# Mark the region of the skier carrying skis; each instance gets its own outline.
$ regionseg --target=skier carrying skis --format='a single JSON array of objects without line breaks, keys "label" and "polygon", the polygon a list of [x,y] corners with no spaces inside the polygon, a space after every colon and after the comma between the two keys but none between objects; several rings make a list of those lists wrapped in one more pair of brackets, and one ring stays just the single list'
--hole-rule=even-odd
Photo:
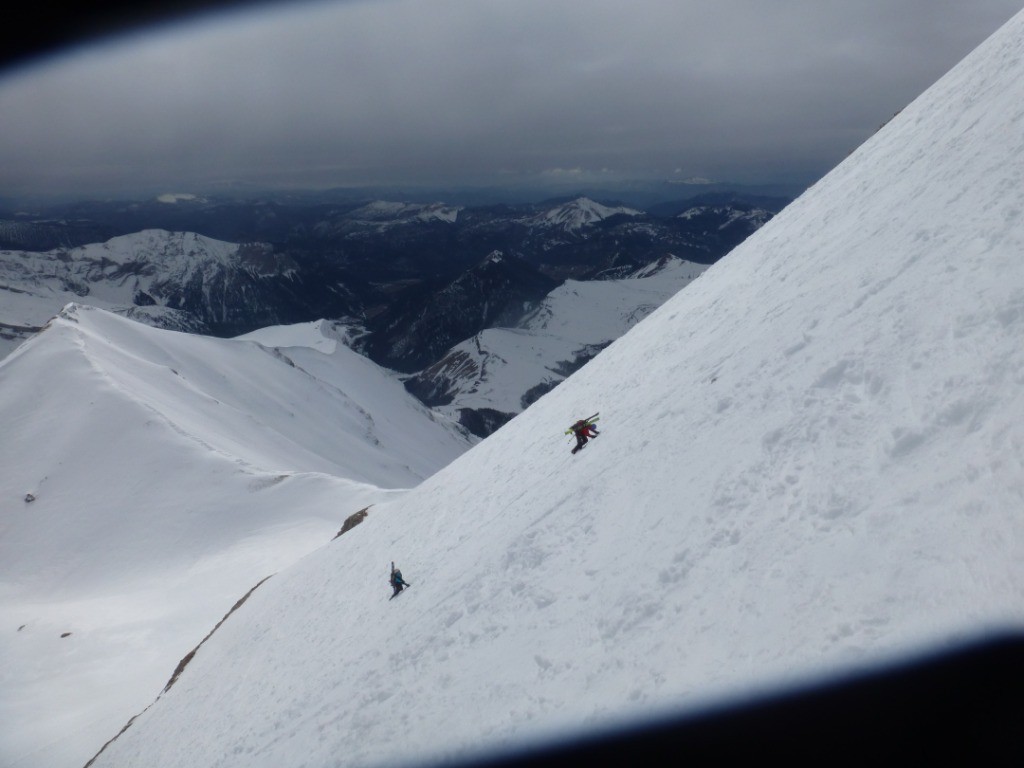
[{"label": "skier carrying skis", "polygon": [[396,596],[406,587],[411,585],[404,581],[400,570],[396,568],[394,563],[392,560],[391,567],[390,583],[394,590],[392,598]]},{"label": "skier carrying skis", "polygon": [[582,448],[587,443],[589,438],[597,437],[600,434],[589,420],[580,420],[571,426],[571,432],[575,435],[577,442],[571,453],[574,454]]}]

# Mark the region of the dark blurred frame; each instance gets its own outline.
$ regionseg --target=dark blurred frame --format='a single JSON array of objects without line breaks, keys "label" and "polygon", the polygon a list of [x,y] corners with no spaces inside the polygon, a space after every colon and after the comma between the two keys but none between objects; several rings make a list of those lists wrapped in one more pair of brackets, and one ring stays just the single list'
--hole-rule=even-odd
[{"label": "dark blurred frame", "polygon": [[[943,653],[933,653],[865,674],[728,707],[720,706],[701,714],[660,720],[638,728],[576,738],[536,749],[478,759],[462,765],[475,768],[599,766],[726,765],[738,761],[782,760],[784,765],[846,766],[872,764],[910,766],[940,764],[983,766],[1024,766],[1024,633],[1016,632],[983,636]],[[267,5],[272,0],[178,0],[174,2],[37,3],[24,6],[4,24],[0,46],[0,73],[80,45],[159,24],[243,6]]]}]

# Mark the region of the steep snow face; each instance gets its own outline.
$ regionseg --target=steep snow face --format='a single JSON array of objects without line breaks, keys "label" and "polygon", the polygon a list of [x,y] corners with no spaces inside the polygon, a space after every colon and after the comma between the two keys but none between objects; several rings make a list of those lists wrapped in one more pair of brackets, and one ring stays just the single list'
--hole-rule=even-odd
[{"label": "steep snow face", "polygon": [[[1024,216],[1024,17],[1022,13],[769,224],[519,417],[354,531],[264,584],[204,647],[180,681],[99,757],[96,766],[215,766],[383,765],[461,755],[682,706],[691,707],[946,644],[1001,625],[1024,626],[1024,345]],[[574,457],[562,432],[575,418],[601,412],[601,435]],[[389,604],[386,576],[394,559],[414,586]]]},{"label": "steep snow face", "polygon": [[214,339],[157,330],[96,309],[70,306],[44,330],[0,363],[0,464],[0,723],[0,765],[80,767],[165,685],[177,664],[255,583],[331,540],[348,516],[416,484],[469,447],[473,441],[415,401],[395,377],[325,335],[331,328],[267,329],[265,340],[290,341],[289,347],[275,350],[252,341]]}]

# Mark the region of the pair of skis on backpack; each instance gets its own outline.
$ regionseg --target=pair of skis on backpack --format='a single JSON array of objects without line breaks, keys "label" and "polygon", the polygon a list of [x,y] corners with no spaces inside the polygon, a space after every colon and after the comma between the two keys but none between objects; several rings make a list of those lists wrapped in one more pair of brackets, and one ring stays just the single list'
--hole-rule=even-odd
[{"label": "pair of skis on backpack", "polygon": [[592,416],[578,421],[568,428],[564,433],[567,435],[573,433],[577,429],[579,425],[584,425],[588,426],[599,420],[599,412]]}]

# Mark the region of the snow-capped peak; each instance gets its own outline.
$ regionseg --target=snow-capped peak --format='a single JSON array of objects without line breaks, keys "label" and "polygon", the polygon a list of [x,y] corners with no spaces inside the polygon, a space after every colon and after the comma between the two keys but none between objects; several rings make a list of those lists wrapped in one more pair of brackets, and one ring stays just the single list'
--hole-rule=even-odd
[{"label": "snow-capped peak", "polygon": [[641,211],[622,206],[610,207],[594,201],[586,197],[581,197],[569,202],[558,206],[540,214],[533,219],[534,223],[547,226],[559,227],[569,231],[577,231],[583,228],[616,215],[637,216],[643,215]]}]

